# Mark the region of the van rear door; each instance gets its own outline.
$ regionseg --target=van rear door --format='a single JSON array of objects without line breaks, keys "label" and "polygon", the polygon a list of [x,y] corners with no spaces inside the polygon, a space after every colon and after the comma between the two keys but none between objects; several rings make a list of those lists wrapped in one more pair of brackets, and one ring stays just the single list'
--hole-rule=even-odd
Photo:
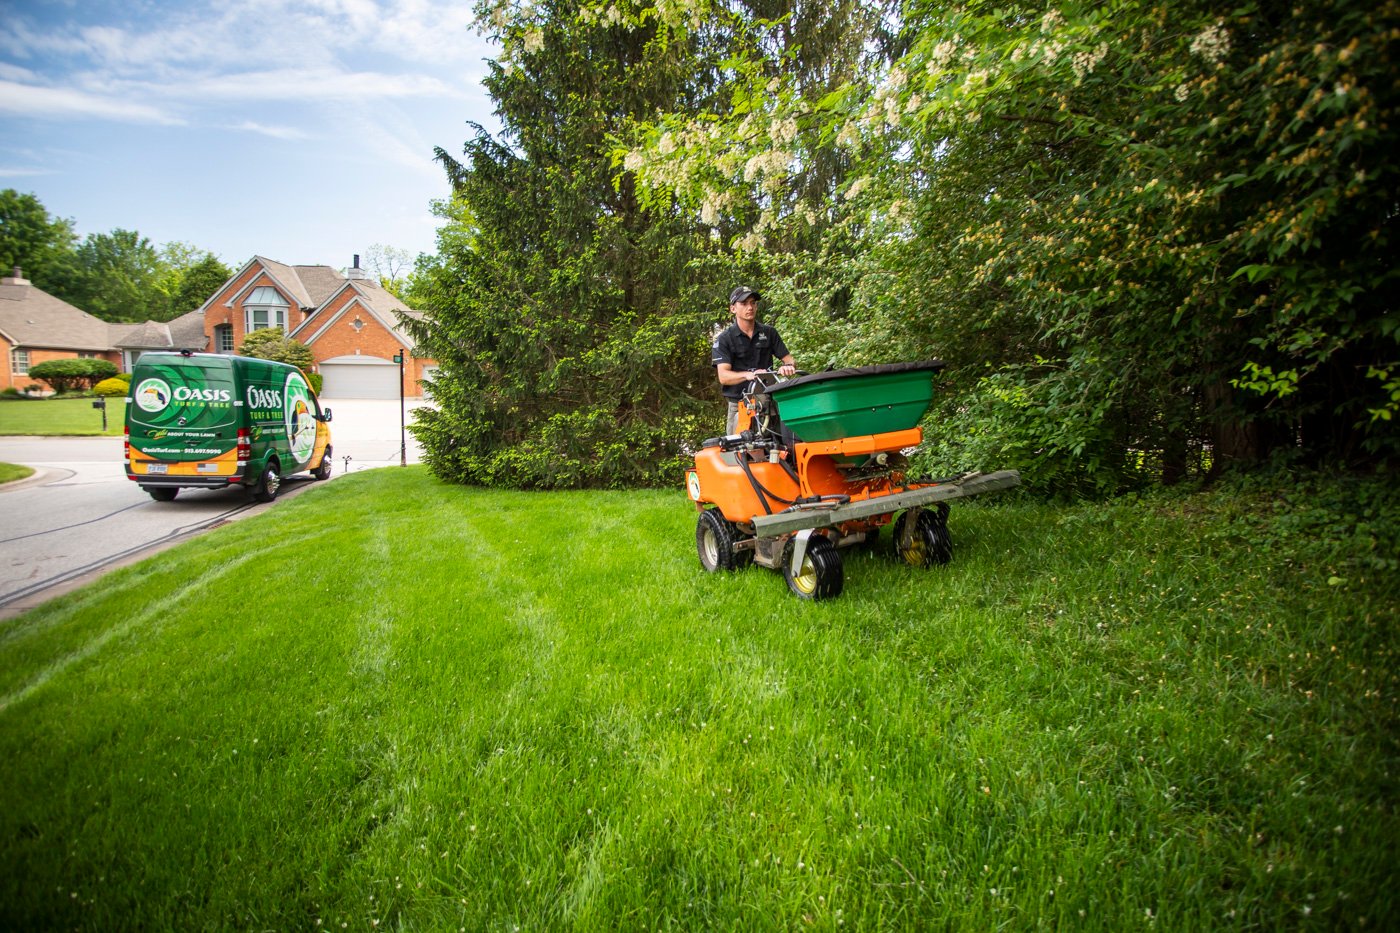
[{"label": "van rear door", "polygon": [[134,455],[137,451],[149,459],[178,462],[211,460],[236,449],[237,439],[235,403],[237,394],[231,358],[204,354],[188,356],[156,353],[143,355],[135,368],[132,380],[132,400],[128,408],[129,439]]}]

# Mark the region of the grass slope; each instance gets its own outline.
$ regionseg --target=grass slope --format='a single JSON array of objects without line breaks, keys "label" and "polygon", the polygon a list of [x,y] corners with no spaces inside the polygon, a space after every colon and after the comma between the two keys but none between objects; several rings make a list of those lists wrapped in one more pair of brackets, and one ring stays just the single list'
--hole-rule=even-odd
[{"label": "grass slope", "polygon": [[107,399],[107,430],[103,430],[102,412],[93,408],[94,398],[69,398],[63,399],[0,400],[0,435],[67,436],[114,436],[123,434],[125,401],[121,398]]},{"label": "grass slope", "polygon": [[1206,499],[1066,508],[1024,504],[954,507],[955,563],[929,572],[898,566],[883,553],[849,555],[845,596],[821,605],[791,600],[779,575],[756,568],[730,576],[705,576],[693,555],[693,515],[680,492],[526,494],[443,487],[417,468],[356,473],[130,568],[0,627],[0,927],[101,929],[778,928],[1044,928],[1393,926],[1396,921],[1395,575],[1362,528],[1342,552],[1277,532],[1301,512]]}]

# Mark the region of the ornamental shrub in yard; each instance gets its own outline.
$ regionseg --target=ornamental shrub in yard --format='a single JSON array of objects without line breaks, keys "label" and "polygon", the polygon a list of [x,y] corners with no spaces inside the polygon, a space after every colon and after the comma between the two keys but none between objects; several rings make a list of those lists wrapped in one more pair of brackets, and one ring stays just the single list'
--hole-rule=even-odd
[{"label": "ornamental shrub in yard", "polygon": [[129,378],[124,380],[117,377],[113,377],[100,382],[92,389],[96,395],[104,397],[116,397],[126,395],[129,390]]},{"label": "ornamental shrub in yard", "polygon": [[57,393],[89,389],[97,382],[115,376],[118,372],[117,366],[106,360],[81,358],[48,360],[31,367],[27,375],[46,383]]}]

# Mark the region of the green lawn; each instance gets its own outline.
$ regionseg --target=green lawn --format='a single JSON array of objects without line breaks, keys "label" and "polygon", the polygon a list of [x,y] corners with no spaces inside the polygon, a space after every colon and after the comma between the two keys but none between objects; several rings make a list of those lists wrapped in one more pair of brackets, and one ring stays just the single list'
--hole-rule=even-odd
[{"label": "green lawn", "polygon": [[26,466],[0,462],[0,485],[28,477],[34,473],[33,469]]},{"label": "green lawn", "polygon": [[103,431],[103,414],[92,407],[95,399],[85,398],[0,400],[0,435],[82,436],[119,435],[123,434],[125,399],[113,398],[107,400],[107,431]]},{"label": "green lawn", "polygon": [[755,929],[1395,928],[1396,921],[1396,581],[1393,525],[1339,507],[1356,489],[1063,507],[1018,503],[953,508],[954,564],[926,572],[897,565],[883,552],[849,554],[845,595],[818,605],[790,599],[780,575],[758,568],[719,577],[700,572],[693,548],[694,515],[681,492],[525,494],[444,487],[416,467],[354,473],[115,574],[0,627],[0,926],[9,929]]}]

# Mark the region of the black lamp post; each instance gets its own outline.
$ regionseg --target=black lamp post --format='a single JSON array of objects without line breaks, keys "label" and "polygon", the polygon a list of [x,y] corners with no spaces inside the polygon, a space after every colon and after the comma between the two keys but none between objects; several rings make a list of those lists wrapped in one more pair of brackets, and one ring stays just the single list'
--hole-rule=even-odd
[{"label": "black lamp post", "polygon": [[404,368],[404,349],[399,347],[399,352],[393,357],[393,361],[399,364],[399,380],[401,427],[401,466],[406,466],[406,442],[404,384],[403,380]]}]

